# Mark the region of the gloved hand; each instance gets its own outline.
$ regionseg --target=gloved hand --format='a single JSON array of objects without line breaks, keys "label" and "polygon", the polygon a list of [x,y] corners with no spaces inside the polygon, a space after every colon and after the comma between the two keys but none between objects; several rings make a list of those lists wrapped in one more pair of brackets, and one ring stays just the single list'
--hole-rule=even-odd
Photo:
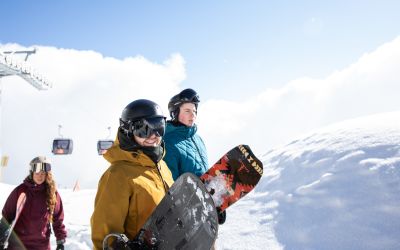
[{"label": "gloved hand", "polygon": [[142,243],[138,241],[130,241],[129,240],[128,245],[130,248],[131,249],[139,250],[144,249],[146,249],[143,243]]},{"label": "gloved hand", "polygon": [[132,249],[128,246],[129,240],[124,234],[120,234],[119,237],[116,238],[112,244],[112,245],[111,249],[116,250],[128,250]]},{"label": "gloved hand", "polygon": [[61,239],[63,240],[58,240],[56,241],[57,245],[56,250],[64,250],[64,247],[65,239]]},{"label": "gloved hand", "polygon": [[56,250],[64,250],[64,245],[62,244],[57,244]]},{"label": "gloved hand", "polygon": [[156,250],[158,249],[156,245],[154,246],[148,246],[145,244],[138,241],[130,241],[129,240],[128,245],[130,248],[130,249],[135,250]]},{"label": "gloved hand", "polygon": [[6,230],[7,231],[0,232],[0,250],[6,249],[5,248],[5,242],[7,237],[10,232]]},{"label": "gloved hand", "polygon": [[4,243],[2,240],[0,243],[0,250],[4,250]]},{"label": "gloved hand", "polygon": [[5,222],[4,223],[2,218],[0,224],[0,249],[4,249],[4,244],[9,232],[8,230],[9,228]]},{"label": "gloved hand", "polygon": [[223,224],[225,223],[226,219],[226,210],[225,210],[221,212],[218,208],[217,212],[218,216],[218,224],[222,225]]},{"label": "gloved hand", "polygon": [[152,234],[147,236],[146,238],[150,241],[146,243],[139,239],[145,236],[143,235],[149,233],[142,229],[141,229],[138,234],[136,238],[128,241],[128,247],[129,245],[130,249],[137,250],[157,250],[159,242],[157,242],[157,240]]}]

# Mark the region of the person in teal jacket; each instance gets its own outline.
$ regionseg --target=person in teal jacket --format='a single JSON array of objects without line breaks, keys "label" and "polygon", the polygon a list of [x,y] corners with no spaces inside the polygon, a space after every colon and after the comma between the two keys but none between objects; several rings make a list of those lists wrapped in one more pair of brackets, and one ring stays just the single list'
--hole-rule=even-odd
[{"label": "person in teal jacket", "polygon": [[188,172],[200,176],[209,169],[206,147],[201,137],[197,133],[197,126],[195,123],[197,116],[197,108],[200,101],[198,94],[192,89],[186,89],[172,97],[168,105],[169,113],[170,111],[171,120],[167,121],[166,132],[164,138],[166,153],[164,159],[171,171],[175,181],[181,174]]},{"label": "person in teal jacket", "polygon": [[[166,152],[164,159],[171,171],[174,179],[175,180],[181,175],[186,172],[191,172],[198,176],[202,175],[209,169],[207,153],[205,145],[202,139],[197,133],[197,126],[195,123],[197,116],[197,112],[198,104],[200,101],[199,95],[193,89],[187,88],[171,98],[168,105],[168,109],[172,120],[167,121],[166,130],[164,137]],[[222,212],[218,211],[218,220],[219,224],[223,224],[226,219],[226,209]]]}]

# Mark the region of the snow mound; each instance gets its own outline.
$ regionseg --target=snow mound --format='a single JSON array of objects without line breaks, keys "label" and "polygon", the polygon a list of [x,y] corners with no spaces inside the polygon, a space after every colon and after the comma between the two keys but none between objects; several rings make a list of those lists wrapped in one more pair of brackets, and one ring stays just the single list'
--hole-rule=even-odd
[{"label": "snow mound", "polygon": [[342,122],[314,132],[277,149],[272,150],[261,156],[264,167],[264,174],[253,195],[248,198],[263,211],[258,211],[260,218],[253,219],[253,224],[260,224],[265,222],[264,216],[271,222],[276,239],[285,249],[400,249],[400,158],[400,112],[391,112]]}]

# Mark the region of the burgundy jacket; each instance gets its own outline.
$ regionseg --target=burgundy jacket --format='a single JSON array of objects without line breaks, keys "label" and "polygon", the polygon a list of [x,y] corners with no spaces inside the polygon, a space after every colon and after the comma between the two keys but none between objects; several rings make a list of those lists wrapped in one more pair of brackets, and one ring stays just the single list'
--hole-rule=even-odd
[{"label": "burgundy jacket", "polygon": [[[15,226],[14,231],[21,242],[24,244],[25,248],[21,247],[15,237],[11,237],[9,243],[9,250],[14,249],[45,250],[50,250],[50,236],[51,232],[50,225],[48,218],[50,214],[46,202],[46,192],[45,183],[38,185],[33,183],[33,181],[26,178],[24,182],[14,189],[9,196],[2,211],[3,219],[6,219],[10,225],[15,217],[17,200],[19,196],[24,191],[26,195],[26,200],[25,205]],[[57,200],[53,215],[53,221],[52,225],[55,236],[57,240],[62,240],[66,238],[67,234],[63,223],[64,215],[63,207],[60,195],[56,191],[56,198]]]}]

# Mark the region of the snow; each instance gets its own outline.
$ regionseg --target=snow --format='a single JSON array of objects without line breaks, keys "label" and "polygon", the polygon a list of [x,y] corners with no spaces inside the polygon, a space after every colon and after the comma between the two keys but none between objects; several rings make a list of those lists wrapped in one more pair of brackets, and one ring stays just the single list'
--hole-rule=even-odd
[{"label": "snow", "polygon": [[[226,223],[219,228],[219,235],[216,245],[216,249],[394,249],[400,249],[400,151],[400,112],[391,112],[342,122],[300,137],[288,144],[276,148],[260,156],[264,166],[264,174],[255,190],[228,209]],[[65,208],[65,222],[69,235],[65,249],[91,249],[89,220],[92,212],[96,189],[74,191],[67,189],[59,189]],[[0,205],[4,202],[14,186],[0,183]]]}]

